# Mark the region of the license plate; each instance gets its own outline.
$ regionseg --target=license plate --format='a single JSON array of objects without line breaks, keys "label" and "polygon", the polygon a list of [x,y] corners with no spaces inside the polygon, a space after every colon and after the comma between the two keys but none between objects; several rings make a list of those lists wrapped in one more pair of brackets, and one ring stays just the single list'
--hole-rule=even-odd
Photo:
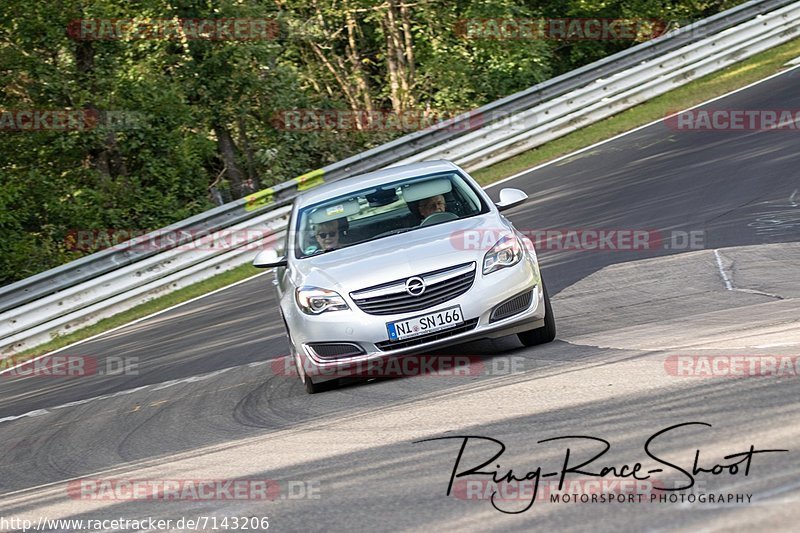
[{"label": "license plate", "polygon": [[464,320],[460,306],[455,306],[450,308],[400,321],[387,323],[388,336],[391,341],[401,340],[431,333],[451,328],[463,324]]}]

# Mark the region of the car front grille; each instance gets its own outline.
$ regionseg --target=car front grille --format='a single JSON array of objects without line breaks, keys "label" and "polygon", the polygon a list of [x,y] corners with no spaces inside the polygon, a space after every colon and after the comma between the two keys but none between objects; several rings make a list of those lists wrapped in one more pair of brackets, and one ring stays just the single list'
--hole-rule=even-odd
[{"label": "car front grille", "polygon": [[426,335],[424,335],[401,341],[385,341],[376,343],[376,347],[382,351],[390,351],[414,346],[450,337],[473,329],[477,326],[478,318],[474,318],[466,321],[458,327]]},{"label": "car front grille", "polygon": [[490,322],[493,322],[507,318],[520,313],[529,307],[531,303],[533,292],[529,290],[528,292],[518,295],[506,301],[495,307],[491,314]]},{"label": "car front grille", "polygon": [[408,293],[405,288],[406,278],[389,282],[350,293],[351,297],[359,308],[364,312],[375,315],[388,315],[419,311],[438,305],[463,294],[468,291],[474,281],[476,270],[476,264],[473,262],[425,273],[416,275],[425,282],[425,291],[419,295],[413,295]]}]

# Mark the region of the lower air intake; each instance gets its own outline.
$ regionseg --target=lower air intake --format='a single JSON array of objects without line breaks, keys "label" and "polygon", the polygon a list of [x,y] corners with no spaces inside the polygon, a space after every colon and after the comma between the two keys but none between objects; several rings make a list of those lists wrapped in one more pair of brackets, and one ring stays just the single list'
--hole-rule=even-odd
[{"label": "lower air intake", "polygon": [[490,318],[490,322],[494,322],[513,316],[522,312],[530,306],[532,299],[533,291],[530,291],[516,296],[498,305],[493,311]]},{"label": "lower air intake", "polygon": [[363,355],[365,352],[359,345],[350,343],[309,343],[307,346],[321,359],[336,359]]}]

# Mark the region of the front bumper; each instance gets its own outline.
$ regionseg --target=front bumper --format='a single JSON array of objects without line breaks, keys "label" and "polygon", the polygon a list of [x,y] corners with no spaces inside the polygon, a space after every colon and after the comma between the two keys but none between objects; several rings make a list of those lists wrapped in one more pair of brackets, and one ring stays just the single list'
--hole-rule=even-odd
[{"label": "front bumper", "polygon": [[[460,305],[466,325],[417,338],[413,343],[389,342],[386,324],[422,314],[417,312],[394,315],[372,315],[363,312],[345,295],[351,310],[332,312],[312,317],[300,316],[295,324],[290,324],[295,351],[299,356],[305,374],[316,383],[356,374],[367,363],[373,360],[422,353],[478,339],[502,337],[543,326],[545,311],[539,269],[534,256],[526,254],[517,265],[484,276],[478,269],[472,287],[462,295],[423,311],[428,313]],[[320,342],[357,344],[365,353],[359,355],[332,359],[320,357],[308,344]],[[532,295],[528,305],[511,316],[493,320],[492,313],[499,305],[525,293]]]}]

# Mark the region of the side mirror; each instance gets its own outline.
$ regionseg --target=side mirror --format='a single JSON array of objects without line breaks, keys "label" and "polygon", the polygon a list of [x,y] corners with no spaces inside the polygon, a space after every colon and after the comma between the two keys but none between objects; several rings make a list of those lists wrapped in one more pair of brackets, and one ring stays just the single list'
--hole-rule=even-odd
[{"label": "side mirror", "polygon": [[504,211],[517,206],[525,202],[528,198],[528,196],[525,192],[518,189],[510,188],[505,188],[500,191],[500,201],[495,204],[500,211]]},{"label": "side mirror", "polygon": [[252,265],[258,268],[286,267],[288,263],[286,257],[279,257],[276,251],[272,249],[266,249],[258,253],[254,259]]}]

